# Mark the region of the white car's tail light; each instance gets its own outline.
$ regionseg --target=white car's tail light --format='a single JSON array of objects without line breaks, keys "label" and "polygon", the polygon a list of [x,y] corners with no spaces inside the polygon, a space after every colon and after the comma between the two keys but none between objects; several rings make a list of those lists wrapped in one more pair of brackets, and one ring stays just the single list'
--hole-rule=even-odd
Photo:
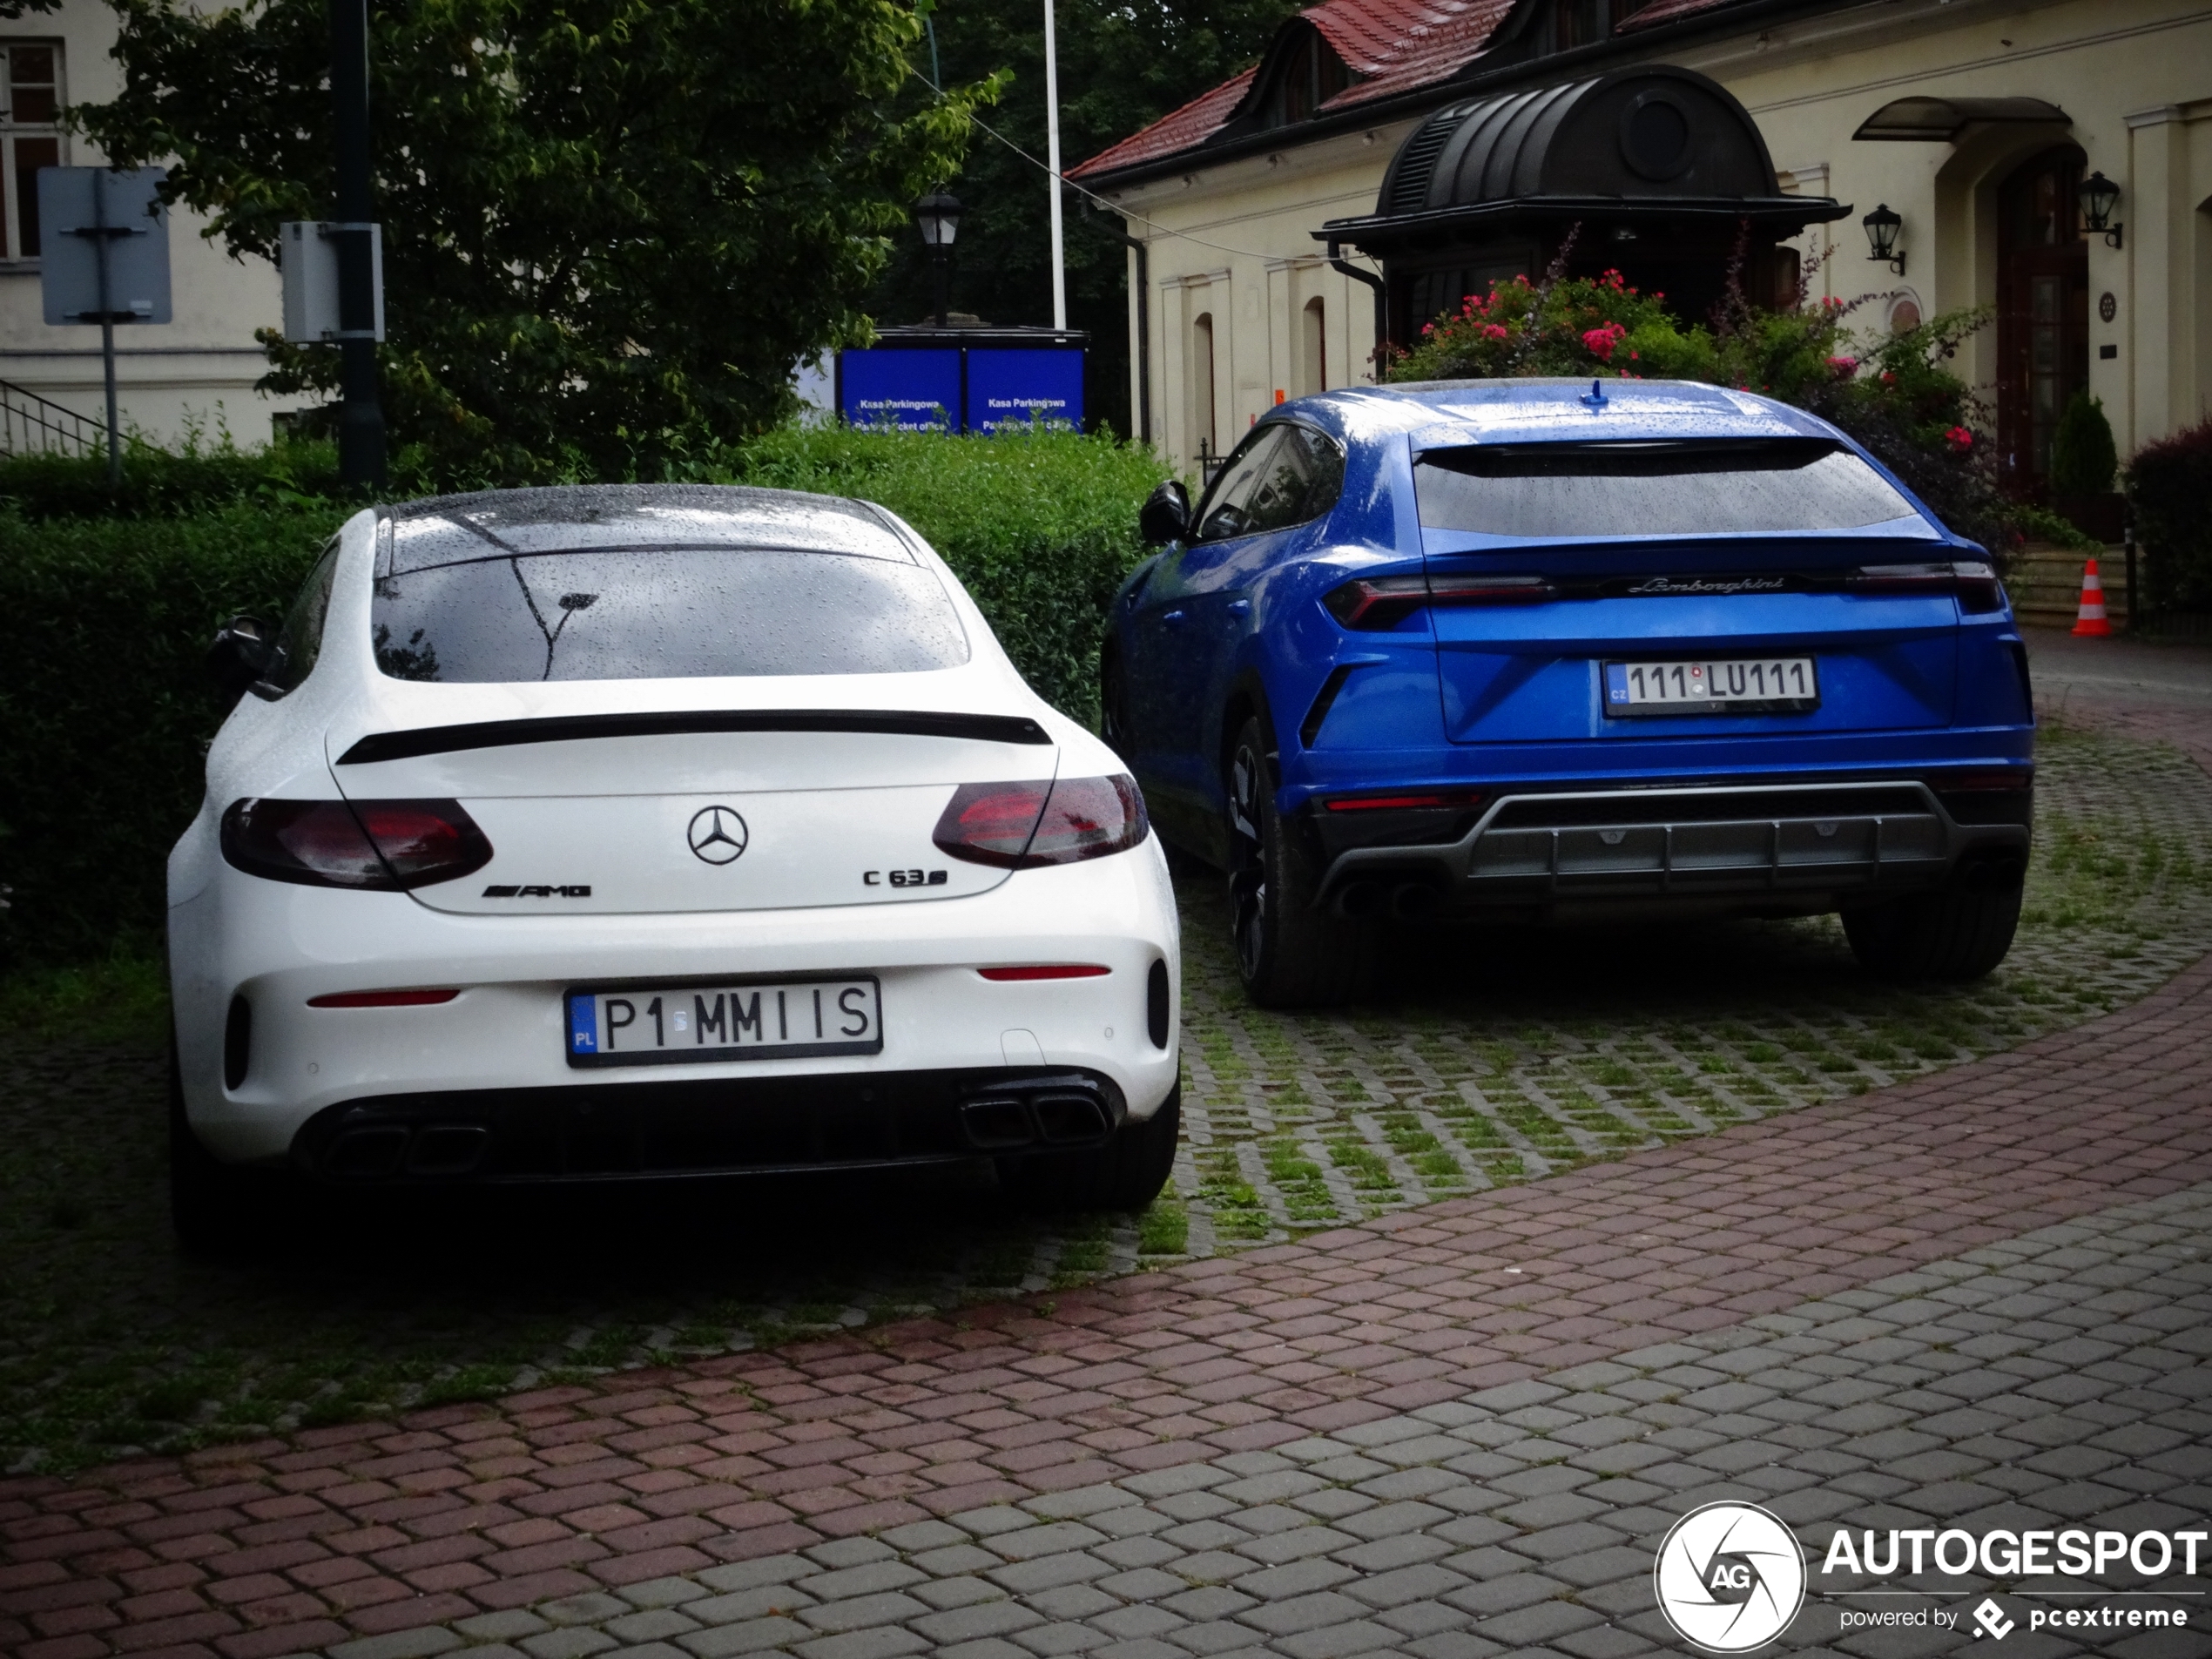
[{"label": "white car's tail light", "polygon": [[985,968],[978,970],[980,976],[988,981],[1016,982],[1096,977],[1107,975],[1111,971],[1107,966],[1094,964],[1040,964]]},{"label": "white car's tail light", "polygon": [[223,855],[235,868],[268,879],[304,884],[386,891],[405,890],[468,875],[491,861],[492,847],[479,827],[455,800],[291,801],[248,798],[233,803],[224,813],[220,839]]},{"label": "white car's tail light", "polygon": [[941,815],[932,840],[948,857],[1015,869],[1070,863],[1124,851],[1141,844],[1150,832],[1141,795],[1130,776],[1117,776],[1042,781],[961,786]]},{"label": "white car's tail light", "polygon": [[459,995],[458,988],[421,988],[412,989],[328,994],[310,998],[307,1006],[318,1008],[359,1008],[435,1006],[450,1002]]}]

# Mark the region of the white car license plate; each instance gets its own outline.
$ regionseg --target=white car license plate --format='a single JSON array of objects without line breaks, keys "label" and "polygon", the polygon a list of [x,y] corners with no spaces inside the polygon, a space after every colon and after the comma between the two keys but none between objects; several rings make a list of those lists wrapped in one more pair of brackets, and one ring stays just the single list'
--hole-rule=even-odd
[{"label": "white car license plate", "polygon": [[879,1053],[883,1047],[879,984],[873,976],[855,975],[826,979],[571,990],[566,995],[568,1062],[574,1068],[705,1062]]},{"label": "white car license plate", "polygon": [[1611,717],[1796,711],[1818,707],[1818,685],[1814,659],[1804,656],[1737,659],[1698,659],[1658,662],[1607,662],[1603,665],[1605,712]]}]

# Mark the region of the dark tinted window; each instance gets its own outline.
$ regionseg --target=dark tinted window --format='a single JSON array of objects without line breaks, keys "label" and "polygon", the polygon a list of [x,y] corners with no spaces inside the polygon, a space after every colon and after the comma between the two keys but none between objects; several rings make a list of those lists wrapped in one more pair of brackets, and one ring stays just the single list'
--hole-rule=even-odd
[{"label": "dark tinted window", "polygon": [[334,537],[311,572],[280,631],[269,670],[261,683],[289,692],[307,678],[320,654],[337,557],[337,542]]},{"label": "dark tinted window", "polygon": [[1263,428],[1234,453],[1201,507],[1197,540],[1216,540],[1285,528],[1317,518],[1332,507],[1341,489],[1344,464],[1343,452],[1331,439],[1312,429],[1285,421]]},{"label": "dark tinted window", "polygon": [[904,672],[949,668],[968,661],[968,644],[947,594],[934,573],[914,563],[846,554],[718,547],[529,554],[442,565],[381,578],[372,604],[373,642],[379,667],[392,678],[455,683]]},{"label": "dark tinted window", "polygon": [[945,588],[882,513],[860,501],[733,487],[613,485],[491,492],[416,502],[396,510],[381,543],[372,613],[373,644],[380,669],[394,678],[457,683],[902,672],[954,667],[969,660],[969,645]]},{"label": "dark tinted window", "polygon": [[1864,461],[1832,441],[1813,438],[1482,445],[1425,452],[1414,472],[1421,523],[1425,527],[1517,537],[1657,536],[1850,529],[1918,516],[1904,496]]}]

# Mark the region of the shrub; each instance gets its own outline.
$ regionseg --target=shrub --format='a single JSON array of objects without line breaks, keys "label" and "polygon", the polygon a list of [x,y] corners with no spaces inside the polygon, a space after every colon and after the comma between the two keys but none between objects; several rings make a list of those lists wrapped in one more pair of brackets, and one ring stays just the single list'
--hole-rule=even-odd
[{"label": "shrub", "polygon": [[2212,610],[2212,419],[2140,448],[2129,462],[2124,479],[2145,552],[2144,576],[2146,610]]},{"label": "shrub", "polygon": [[308,500],[336,499],[339,492],[335,445],[329,442],[294,442],[248,451],[224,442],[209,448],[192,442],[175,454],[133,441],[125,452],[119,489],[111,489],[105,453],[78,456],[34,452],[0,457],[0,501],[27,518],[171,516],[251,502],[280,507]]},{"label": "shrub", "polygon": [[182,516],[31,522],[10,510],[0,516],[0,771],[15,781],[0,818],[0,880],[14,889],[5,914],[7,954],[18,959],[65,961],[156,937],[163,914],[165,854],[196,810],[203,791],[202,755],[224,712],[200,663],[215,625],[239,610],[280,616],[322,542],[344,517],[343,508],[236,504]]},{"label": "shrub", "polygon": [[2104,495],[2111,489],[2118,462],[2113,433],[2100,401],[2084,391],[2077,391],[2062,413],[2054,437],[2050,464],[2050,487],[2054,496],[2083,497]]},{"label": "shrub", "polygon": [[[199,806],[204,751],[225,712],[200,664],[214,627],[233,613],[281,616],[322,542],[347,516],[345,505],[262,489],[255,456],[210,462],[192,484],[148,493],[140,517],[70,516],[88,504],[81,462],[7,474],[32,481],[0,514],[0,769],[18,783],[0,811],[0,882],[13,887],[12,909],[0,912],[0,951],[18,961],[80,961],[116,947],[143,949],[158,935],[164,908],[164,857]],[[1107,603],[1142,551],[1134,532],[1137,507],[1164,470],[1148,452],[1069,433],[1038,432],[974,438],[835,429],[775,432],[743,448],[691,454],[677,470],[683,477],[847,494],[878,501],[903,516],[946,555],[1038,692],[1079,719],[1095,719],[1096,650]],[[28,496],[48,513],[36,519],[22,509]],[[159,511],[163,502],[192,503],[190,511]]]},{"label": "shrub", "polygon": [[1950,529],[2001,556],[2022,538],[1973,428],[1980,413],[1967,387],[1945,368],[1966,338],[1989,320],[1983,310],[1947,313],[1862,353],[1851,344],[1848,326],[1855,306],[1831,300],[1784,312],[1751,307],[1735,281],[1710,323],[1684,323],[1666,307],[1663,293],[1644,294],[1613,270],[1595,279],[1565,279],[1565,249],[1543,280],[1503,280],[1424,327],[1420,344],[1392,364],[1390,381],[1534,375],[1683,379],[1749,390],[1806,408],[1849,433],[1892,469]]}]

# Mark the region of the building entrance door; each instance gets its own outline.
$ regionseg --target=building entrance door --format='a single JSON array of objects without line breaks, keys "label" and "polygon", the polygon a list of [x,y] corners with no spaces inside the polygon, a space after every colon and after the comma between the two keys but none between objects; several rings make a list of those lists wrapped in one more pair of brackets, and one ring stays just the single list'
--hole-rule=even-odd
[{"label": "building entrance door", "polygon": [[2004,483],[2012,494],[2039,502],[2047,500],[2051,445],[2060,415],[2069,400],[2087,384],[2087,246],[2080,232],[2078,189],[2085,163],[2083,152],[2070,145],[2046,152],[2016,171],[2000,189],[1999,375],[1998,387],[1999,459]]}]

